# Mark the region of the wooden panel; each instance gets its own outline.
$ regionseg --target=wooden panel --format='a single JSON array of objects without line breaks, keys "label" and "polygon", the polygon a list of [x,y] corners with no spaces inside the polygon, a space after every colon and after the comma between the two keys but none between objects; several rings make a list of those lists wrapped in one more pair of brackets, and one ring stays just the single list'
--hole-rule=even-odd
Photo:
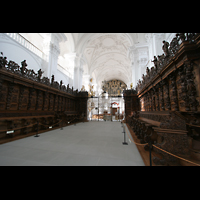
[{"label": "wooden panel", "polygon": [[[126,120],[134,131],[141,143],[150,142],[164,150],[187,159],[191,160],[192,151],[195,151],[193,144],[200,140],[200,104],[199,100],[200,76],[200,33],[180,33],[171,41],[169,46],[164,42],[163,48],[164,54],[160,55],[154,57],[154,64],[156,68],[156,73],[150,69],[147,68],[147,74],[142,77],[143,80],[137,84],[137,95],[140,100],[141,106],[143,112],[134,112],[132,116],[126,116]],[[180,160],[159,150],[155,149],[162,157],[160,158],[153,158],[154,163],[160,165],[179,165],[181,164]],[[126,104],[126,110],[128,115],[133,108],[127,96],[131,96],[131,90],[124,96]],[[148,144],[143,148],[149,149]],[[200,157],[199,152],[196,158]],[[200,162],[196,160],[195,162]]]},{"label": "wooden panel", "polygon": [[5,110],[6,108],[7,97],[8,91],[8,84],[7,86],[8,82],[2,80],[1,88],[0,89],[1,89],[0,102],[0,110]]},{"label": "wooden panel", "polygon": [[[12,138],[21,138],[26,136],[24,135],[35,134],[37,130],[43,132],[49,130],[49,126],[55,128],[68,125],[68,122],[76,123],[82,120],[87,121],[87,103],[88,93],[75,91],[67,86],[60,86],[58,82],[51,80],[51,81],[46,77],[42,77],[38,74],[33,72],[33,70],[27,70],[25,64],[20,68],[15,68],[14,65],[8,67],[8,63],[4,57],[0,57],[0,143],[8,141]],[[14,133],[6,134],[7,130],[14,130]],[[81,118],[83,112],[85,118]]]}]

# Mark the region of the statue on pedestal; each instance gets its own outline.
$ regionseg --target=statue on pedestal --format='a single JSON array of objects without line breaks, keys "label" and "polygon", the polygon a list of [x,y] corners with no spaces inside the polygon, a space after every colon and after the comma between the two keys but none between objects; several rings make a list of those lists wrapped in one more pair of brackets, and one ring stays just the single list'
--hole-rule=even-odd
[{"label": "statue on pedestal", "polygon": [[169,52],[168,47],[169,47],[169,43],[164,40],[163,43],[162,49],[164,52],[166,57],[169,56]]},{"label": "statue on pedestal", "polygon": [[21,62],[22,67],[20,68],[22,76],[23,75],[25,74],[25,70],[27,66],[26,60],[25,60]]},{"label": "statue on pedestal", "polygon": [[151,62],[154,62],[154,65],[157,73],[157,63],[158,61],[156,56],[154,56],[154,60],[152,61],[151,59]]},{"label": "statue on pedestal", "polygon": [[40,69],[38,71],[38,78],[37,76],[38,80],[39,81],[40,81],[43,73],[45,72]]},{"label": "statue on pedestal", "polygon": [[52,86],[54,82],[54,75],[52,75],[51,82]]}]

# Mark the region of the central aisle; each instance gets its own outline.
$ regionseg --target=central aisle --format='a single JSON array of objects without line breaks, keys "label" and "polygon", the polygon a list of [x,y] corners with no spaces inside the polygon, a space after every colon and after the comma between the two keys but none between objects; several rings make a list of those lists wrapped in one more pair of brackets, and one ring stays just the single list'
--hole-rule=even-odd
[{"label": "central aisle", "polygon": [[40,137],[29,137],[18,140],[0,145],[0,165],[55,165],[78,166],[144,166],[144,163],[139,153],[135,144],[129,142],[126,135],[128,145],[122,145],[124,136],[122,132],[121,122],[115,122],[107,121],[105,122],[95,122],[79,123],[75,126],[73,125],[66,127],[62,130],[59,129],[40,134]]}]

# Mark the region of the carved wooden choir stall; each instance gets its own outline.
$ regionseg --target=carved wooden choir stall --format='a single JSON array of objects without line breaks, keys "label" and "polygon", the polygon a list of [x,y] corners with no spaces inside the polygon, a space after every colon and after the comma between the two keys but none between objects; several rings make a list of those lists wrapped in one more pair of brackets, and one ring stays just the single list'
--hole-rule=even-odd
[{"label": "carved wooden choir stall", "polygon": [[[200,97],[200,33],[177,33],[170,43],[163,41],[163,48],[164,54],[156,56],[154,56],[154,67],[148,68],[147,66],[146,74],[142,76],[143,81],[139,80],[135,90],[124,90],[126,121],[133,130],[142,144],[150,142],[153,144],[153,150],[161,155],[162,158],[154,157],[153,162],[158,165],[188,165],[185,161],[172,155],[175,155],[185,159],[191,160],[200,164],[200,103],[199,105]],[[144,148],[148,150],[149,146],[147,143]]]},{"label": "carved wooden choir stall", "polygon": [[60,80],[60,84],[56,81],[54,81],[54,75],[52,75],[51,81],[46,77],[42,77],[42,73],[41,69],[36,73],[32,70],[27,68],[26,60],[21,62],[21,67],[13,61],[8,62],[6,57],[3,57],[3,52],[0,58],[0,143],[2,143],[10,140],[9,138],[14,136],[14,138],[23,136],[47,131],[51,128],[53,129],[65,126],[74,123],[87,121],[87,104],[88,92],[82,92],[74,91],[67,84],[67,88]]}]

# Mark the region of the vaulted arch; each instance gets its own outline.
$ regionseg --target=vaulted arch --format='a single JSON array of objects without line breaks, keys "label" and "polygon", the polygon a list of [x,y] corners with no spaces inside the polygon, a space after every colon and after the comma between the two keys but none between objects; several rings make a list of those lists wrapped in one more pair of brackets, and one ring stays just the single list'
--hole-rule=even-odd
[{"label": "vaulted arch", "polygon": [[130,61],[128,57],[128,52],[129,46],[131,46],[133,42],[132,38],[129,34],[123,33],[99,33],[97,34],[92,33],[86,34],[80,36],[76,49],[77,53],[82,53],[86,59],[88,68],[87,72],[88,72],[91,77],[94,73],[96,78],[97,84],[101,84],[102,80],[115,79],[119,79],[123,80],[126,84],[131,81],[131,73],[132,73]]}]

